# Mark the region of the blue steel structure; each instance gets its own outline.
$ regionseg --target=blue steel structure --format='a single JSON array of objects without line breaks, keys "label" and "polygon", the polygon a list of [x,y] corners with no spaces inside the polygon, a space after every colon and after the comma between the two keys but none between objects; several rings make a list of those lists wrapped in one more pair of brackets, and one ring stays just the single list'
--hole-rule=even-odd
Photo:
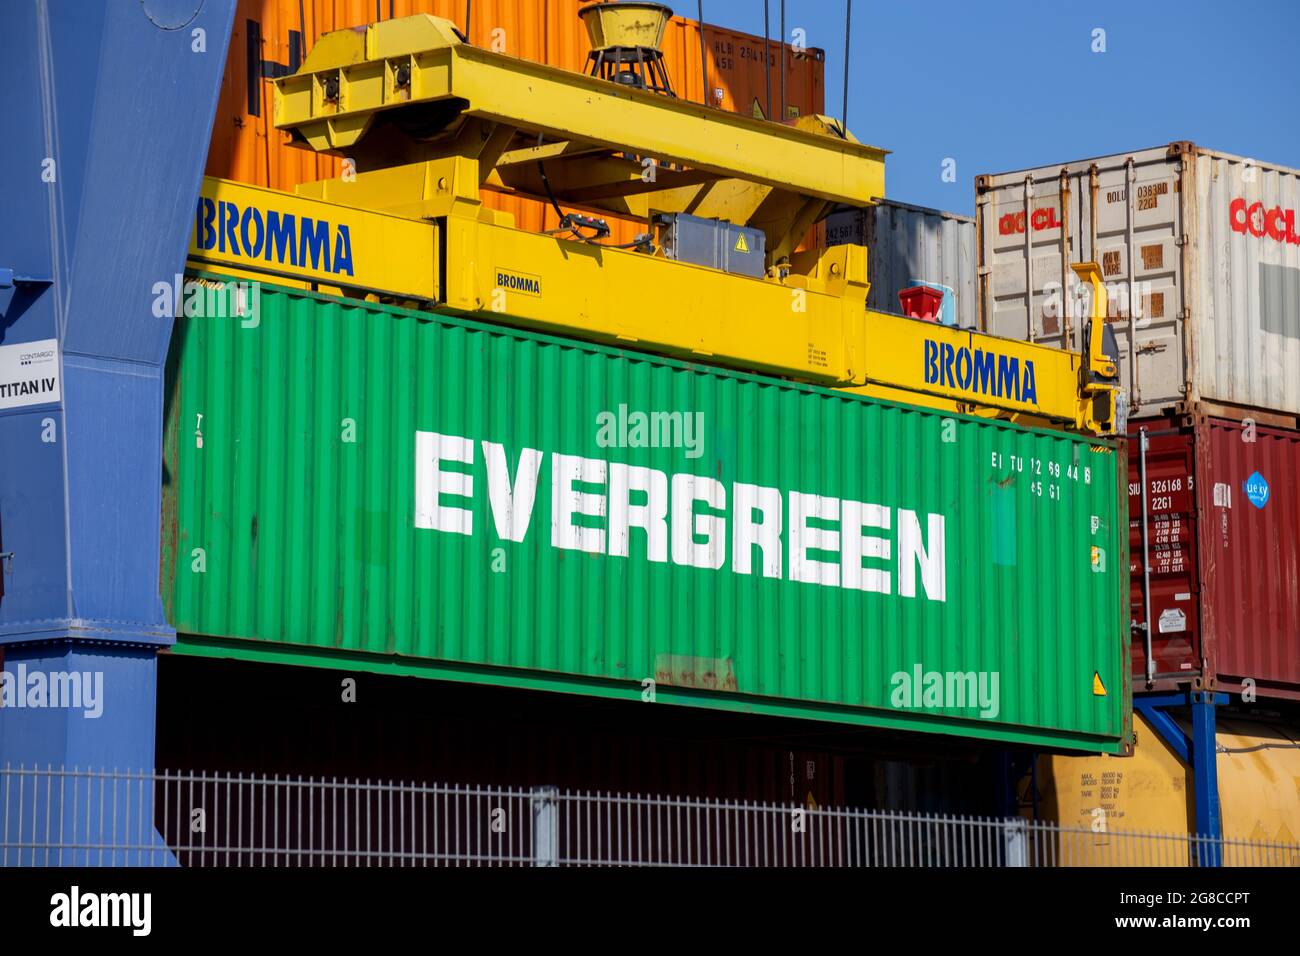
[{"label": "blue steel structure", "polygon": [[163,369],[173,320],[156,314],[155,283],[170,282],[183,268],[234,17],[235,0],[28,0],[8,3],[0,32],[0,116],[6,145],[0,150],[0,347],[57,339],[62,380],[61,402],[0,409],[0,646],[11,692],[25,695],[23,704],[42,704],[37,685],[17,686],[18,675],[103,674],[102,715],[58,703],[47,695],[42,705],[0,708],[0,764],[105,768],[153,768],[157,650],[174,642],[159,597]]},{"label": "blue steel structure", "polygon": [[[1206,691],[1190,690],[1183,693],[1134,696],[1134,708],[1145,717],[1183,762],[1191,767],[1193,774],[1196,832],[1219,840],[1223,837],[1217,774],[1216,716],[1215,707],[1228,703],[1228,694]],[[1199,866],[1221,866],[1223,849],[1218,841],[1201,844],[1198,862]],[[1168,708],[1190,708],[1192,732],[1190,739],[1169,713]]]}]

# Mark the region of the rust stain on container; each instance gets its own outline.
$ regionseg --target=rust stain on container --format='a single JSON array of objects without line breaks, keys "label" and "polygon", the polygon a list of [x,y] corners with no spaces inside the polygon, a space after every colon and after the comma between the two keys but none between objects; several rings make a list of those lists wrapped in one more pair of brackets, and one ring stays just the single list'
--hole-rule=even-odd
[{"label": "rust stain on container", "polygon": [[738,686],[732,660],[728,658],[718,659],[687,655],[659,654],[655,662],[655,679],[657,683],[674,686],[703,688],[715,690],[738,691]]}]

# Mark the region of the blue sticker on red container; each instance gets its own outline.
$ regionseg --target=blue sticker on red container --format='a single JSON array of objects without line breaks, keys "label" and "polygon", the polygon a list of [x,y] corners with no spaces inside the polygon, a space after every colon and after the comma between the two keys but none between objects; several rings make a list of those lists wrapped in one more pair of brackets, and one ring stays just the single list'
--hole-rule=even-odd
[{"label": "blue sticker on red container", "polygon": [[1263,509],[1269,499],[1270,489],[1268,483],[1259,471],[1255,471],[1243,484],[1243,489],[1248,500],[1258,509]]}]

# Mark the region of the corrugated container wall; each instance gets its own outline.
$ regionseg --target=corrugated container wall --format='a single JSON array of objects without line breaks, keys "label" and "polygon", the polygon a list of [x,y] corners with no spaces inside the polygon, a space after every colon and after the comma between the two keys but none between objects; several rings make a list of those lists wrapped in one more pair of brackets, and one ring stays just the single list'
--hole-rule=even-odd
[{"label": "corrugated container wall", "polygon": [[1091,750],[1118,751],[1127,735],[1127,533],[1116,444],[914,408],[451,318],[262,287],[259,323],[182,319],[173,338],[164,507],[164,594],[178,632],[227,639],[252,659],[344,655],[357,666],[639,700],[653,681],[657,701]]},{"label": "corrugated container wall", "polygon": [[[461,0],[350,0],[239,0],[224,80],[217,110],[206,174],[291,192],[300,183],[339,176],[339,159],[288,146],[288,136],[275,129],[271,123],[272,77],[297,67],[298,59],[292,45],[305,29],[307,50],[323,33],[385,19],[426,13],[450,19],[463,29],[467,4]],[[708,25],[703,28],[708,68],[708,94],[701,69],[700,28],[696,22],[678,17],[671,22],[663,46],[667,69],[677,96],[749,115],[780,113],[781,43],[768,42],[768,64],[763,64],[763,38]],[[518,57],[585,73],[590,43],[578,14],[579,0],[475,0],[467,36],[472,43]],[[799,54],[786,47],[786,117],[824,112],[824,53],[811,47]],[[484,192],[485,205],[514,214],[517,228],[533,231],[556,228],[555,214],[548,204],[531,199]],[[602,214],[613,226],[612,242],[629,241],[645,227]],[[773,109],[766,108],[769,68]]]},{"label": "corrugated container wall", "polygon": [[977,290],[976,275],[977,237],[975,219],[943,211],[882,199],[875,205],[863,209],[835,213],[825,221],[827,245],[854,244],[867,246],[869,278],[868,308],[879,311],[900,314],[898,293],[920,280],[941,284],[953,290],[956,300],[957,326],[974,329],[977,325]]},{"label": "corrugated container wall", "polygon": [[[1171,683],[1199,681],[1199,686],[1239,691],[1248,678],[1260,696],[1300,699],[1300,432],[1202,416],[1189,420],[1130,422],[1129,490],[1132,618],[1140,624],[1146,620],[1143,565],[1143,516],[1140,431],[1147,430],[1147,542],[1150,570],[1151,640],[1158,690]],[[1146,657],[1139,631],[1133,638],[1134,688],[1145,687]]]},{"label": "corrugated container wall", "polygon": [[1101,265],[1110,298],[1109,319],[1119,340],[1121,377],[1139,416],[1162,414],[1180,403],[1208,403],[1300,414],[1300,172],[1182,143],[1017,172],[977,177],[977,219],[980,227],[981,321],[994,334],[1078,347],[1082,323],[1075,308],[1062,309],[1061,291],[1076,284],[1067,264],[1093,260]]}]

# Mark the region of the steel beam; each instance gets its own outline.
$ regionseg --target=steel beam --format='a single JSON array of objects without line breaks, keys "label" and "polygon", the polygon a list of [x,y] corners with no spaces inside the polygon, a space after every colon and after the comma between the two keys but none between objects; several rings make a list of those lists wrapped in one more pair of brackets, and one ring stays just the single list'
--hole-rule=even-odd
[{"label": "steel beam", "polygon": [[373,24],[364,31],[338,31],[319,41],[297,74],[276,80],[276,127],[294,132],[316,150],[348,150],[367,169],[383,158],[366,156],[363,141],[377,113],[422,104],[448,104],[448,122],[460,115],[482,118],[556,139],[593,143],[727,177],[736,177],[832,202],[865,205],[884,193],[884,150],[842,138],[768,122],[618,85],[593,77],[499,54],[460,42],[434,18],[423,15]]},{"label": "steel beam", "polygon": [[[1148,695],[1134,697],[1134,706],[1193,773],[1194,816],[1197,835],[1211,839],[1196,842],[1198,866],[1220,866],[1222,859],[1222,827],[1217,775],[1217,745],[1215,707],[1228,703],[1228,694],[1202,691],[1189,691],[1185,693]],[[1167,711],[1175,707],[1190,707],[1192,733],[1189,737]]]}]

